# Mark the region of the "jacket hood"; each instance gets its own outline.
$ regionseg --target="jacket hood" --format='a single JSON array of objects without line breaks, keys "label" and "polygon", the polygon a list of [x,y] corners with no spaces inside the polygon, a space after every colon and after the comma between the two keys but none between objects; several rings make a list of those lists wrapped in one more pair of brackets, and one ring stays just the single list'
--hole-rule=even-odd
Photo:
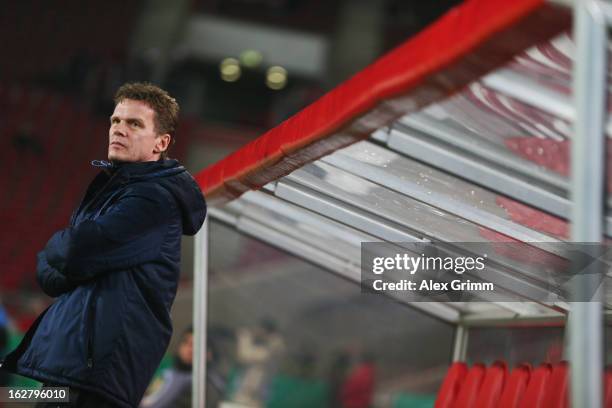
[{"label": "jacket hood", "polygon": [[109,176],[119,172],[118,177],[127,184],[140,181],[155,179],[158,183],[172,194],[178,204],[182,219],[183,233],[187,235],[195,235],[203,224],[206,215],[207,207],[202,191],[189,172],[176,159],[166,159],[153,162],[119,163],[112,163],[96,160],[92,161],[92,165],[103,168]]}]

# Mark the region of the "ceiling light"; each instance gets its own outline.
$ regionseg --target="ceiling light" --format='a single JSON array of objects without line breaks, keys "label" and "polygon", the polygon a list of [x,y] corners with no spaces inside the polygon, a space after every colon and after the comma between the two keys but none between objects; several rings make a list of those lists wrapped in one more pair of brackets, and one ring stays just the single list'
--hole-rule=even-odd
[{"label": "ceiling light", "polygon": [[249,49],[244,51],[240,54],[240,61],[243,66],[252,69],[258,67],[261,63],[263,59],[262,53],[256,50]]},{"label": "ceiling light", "polygon": [[267,70],[266,81],[266,85],[270,88],[274,90],[278,90],[282,89],[286,86],[287,82],[287,70],[279,66],[272,66]]},{"label": "ceiling light", "polygon": [[231,82],[235,82],[240,78],[241,74],[241,69],[238,60],[234,58],[225,58],[221,63],[219,68],[220,70],[221,77],[224,81]]}]

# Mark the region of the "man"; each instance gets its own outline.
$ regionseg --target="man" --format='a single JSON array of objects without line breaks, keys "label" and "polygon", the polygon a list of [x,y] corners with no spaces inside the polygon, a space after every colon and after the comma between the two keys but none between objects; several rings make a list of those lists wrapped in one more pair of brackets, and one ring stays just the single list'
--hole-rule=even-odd
[{"label": "man", "polygon": [[70,387],[72,407],[136,407],[166,350],[172,331],[170,309],[175,297],[179,276],[181,234],[194,235],[204,223],[206,207],[202,192],[189,173],[175,160],[167,159],[167,153],[176,129],[179,106],[166,92],[150,84],[134,83],[122,86],[117,92],[109,131],[108,162],[92,162],[103,169],[89,186],[82,202],[71,218],[69,227],[54,234],[38,257],[37,279],[44,292],[57,299],[33,324],[18,347],[4,359],[3,368],[15,373],[36,379],[46,384]]},{"label": "man", "polygon": [[191,408],[193,349],[193,330],[191,326],[183,331],[179,346],[175,357],[173,366],[165,371],[163,375],[162,385],[154,392],[143,399],[138,407],[143,408]]},{"label": "man", "polygon": [[232,401],[248,407],[264,407],[269,394],[272,378],[276,371],[281,356],[285,348],[285,343],[276,326],[275,322],[267,318],[260,321],[259,326],[252,329],[240,329],[237,334],[237,358],[244,368]]}]

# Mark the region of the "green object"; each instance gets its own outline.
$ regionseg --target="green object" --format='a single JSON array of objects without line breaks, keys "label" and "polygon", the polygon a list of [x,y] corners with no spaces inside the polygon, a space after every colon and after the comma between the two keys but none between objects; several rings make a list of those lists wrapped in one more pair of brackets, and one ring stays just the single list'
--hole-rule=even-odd
[{"label": "green object", "polygon": [[166,354],[162,359],[159,365],[154,374],[152,381],[159,378],[163,375],[164,371],[171,367],[173,363],[173,356],[169,354]]},{"label": "green object", "polygon": [[[21,387],[35,388],[41,386],[42,383],[32,379],[18,375],[11,375],[10,380],[10,386]],[[25,333],[16,332],[12,331],[14,332],[9,332],[7,352],[14,350],[18,346],[22,339]]]},{"label": "green object", "polygon": [[284,408],[288,407],[297,408],[327,408],[329,399],[329,386],[322,381],[312,380],[308,380],[286,376],[278,375],[273,379],[269,397],[265,408]]},{"label": "green object", "polygon": [[242,373],[242,370],[234,366],[230,371],[228,375],[227,383],[225,391],[224,396],[230,399],[234,396],[240,381]]},{"label": "green object", "polygon": [[258,67],[261,63],[263,59],[262,53],[256,50],[249,49],[244,51],[240,55],[240,62],[246,67],[250,68],[254,68]]},{"label": "green object", "polygon": [[423,394],[417,394],[399,393],[394,399],[393,408],[433,408],[435,403],[436,397],[435,395]]},{"label": "green object", "polygon": [[[329,396],[329,387],[325,382],[317,380],[310,380],[283,375],[278,375],[273,378],[265,407],[270,408],[336,408],[328,406]],[[240,383],[243,372],[240,368],[234,368],[229,373],[227,386],[225,394],[228,400],[231,400],[237,389]]]}]

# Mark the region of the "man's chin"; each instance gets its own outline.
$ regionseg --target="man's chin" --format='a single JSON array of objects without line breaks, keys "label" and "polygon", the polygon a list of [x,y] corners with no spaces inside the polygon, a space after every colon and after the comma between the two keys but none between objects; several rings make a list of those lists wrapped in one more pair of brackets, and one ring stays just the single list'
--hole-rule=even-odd
[{"label": "man's chin", "polygon": [[113,154],[109,154],[107,157],[108,161],[114,164],[135,162],[137,161],[130,158],[131,157],[126,157],[119,155]]},{"label": "man's chin", "polygon": [[111,162],[120,162],[127,161],[121,155],[113,154],[115,153],[109,153],[107,157],[108,161]]}]

